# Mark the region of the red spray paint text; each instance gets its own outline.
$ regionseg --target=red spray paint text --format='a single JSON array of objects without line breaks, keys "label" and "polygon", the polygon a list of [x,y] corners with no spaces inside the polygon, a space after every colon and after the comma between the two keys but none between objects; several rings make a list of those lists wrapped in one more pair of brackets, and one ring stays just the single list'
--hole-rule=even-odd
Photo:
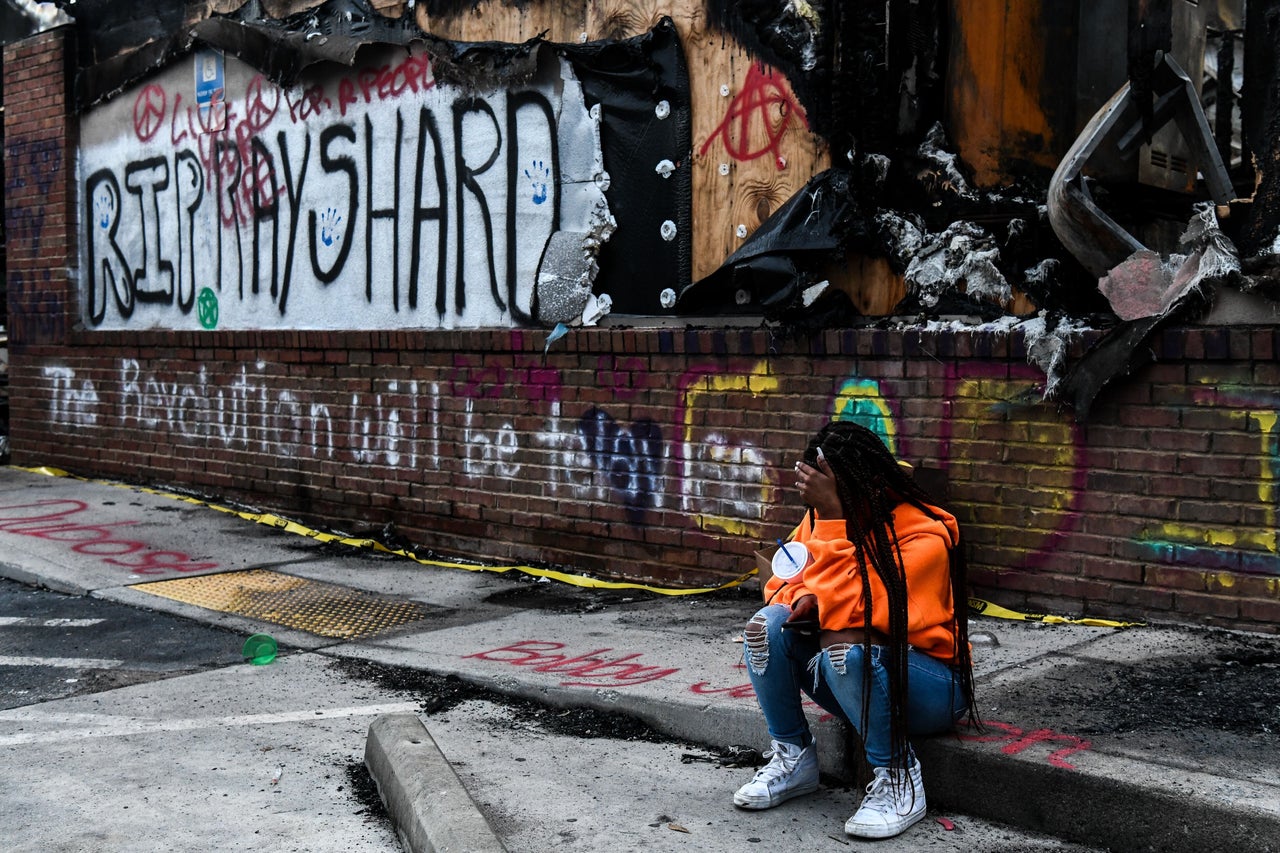
[{"label": "red spray paint text", "polygon": [[77,554],[98,557],[104,563],[125,568],[138,575],[153,575],[171,571],[190,572],[214,569],[220,564],[214,562],[200,562],[184,552],[158,549],[141,541],[119,537],[114,529],[139,523],[135,521],[95,523],[90,519],[78,520],[73,519],[90,508],[86,502],[72,499],[52,499],[23,504],[0,505],[0,532],[65,543]]}]

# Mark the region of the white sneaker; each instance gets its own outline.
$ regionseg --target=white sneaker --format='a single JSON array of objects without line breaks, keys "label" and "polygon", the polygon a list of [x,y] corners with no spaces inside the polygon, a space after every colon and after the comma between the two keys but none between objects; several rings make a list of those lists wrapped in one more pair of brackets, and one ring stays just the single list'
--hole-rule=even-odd
[{"label": "white sneaker", "polygon": [[925,816],[926,802],[919,761],[913,759],[911,767],[906,772],[880,767],[873,769],[874,777],[858,810],[846,823],[845,832],[850,836],[862,838],[886,838],[898,835]]},{"label": "white sneaker", "polygon": [[765,757],[772,757],[768,764],[759,769],[751,781],[741,787],[734,795],[734,803],[741,808],[755,810],[768,809],[796,796],[811,793],[819,787],[819,767],[815,742],[803,748],[774,740]]}]

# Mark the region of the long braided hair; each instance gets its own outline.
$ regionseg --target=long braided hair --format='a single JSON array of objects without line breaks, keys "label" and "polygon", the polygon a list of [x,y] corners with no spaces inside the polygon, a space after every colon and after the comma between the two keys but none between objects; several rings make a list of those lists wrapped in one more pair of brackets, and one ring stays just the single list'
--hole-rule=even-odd
[{"label": "long braided hair", "polygon": [[[893,753],[905,766],[909,752],[906,696],[908,673],[907,661],[908,591],[893,514],[894,508],[905,501],[933,519],[940,519],[933,500],[897,462],[876,434],[852,421],[834,421],[826,425],[808,444],[804,459],[816,468],[819,447],[831,470],[844,513],[847,538],[856,546],[856,567],[864,592],[864,649],[869,660],[873,620],[870,572],[874,571],[887,592],[889,639],[887,666],[890,707],[890,741]],[[967,623],[967,577],[962,545],[949,549],[953,617],[949,627],[955,639],[951,668],[965,698],[969,723],[977,724]],[[864,695],[870,695],[871,667],[863,667]],[[864,705],[860,730],[867,730],[869,706]],[[811,508],[808,513],[811,530],[815,517]]]}]

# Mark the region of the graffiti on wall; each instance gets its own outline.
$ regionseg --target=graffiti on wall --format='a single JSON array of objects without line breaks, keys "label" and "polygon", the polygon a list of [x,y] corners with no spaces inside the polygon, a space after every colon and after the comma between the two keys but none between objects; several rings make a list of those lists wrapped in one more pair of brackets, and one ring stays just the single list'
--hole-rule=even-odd
[{"label": "graffiti on wall", "polygon": [[1190,523],[1171,520],[1144,530],[1140,545],[1154,558],[1166,563],[1224,571],[1207,575],[1212,586],[1227,587],[1233,584],[1229,571],[1280,576],[1280,548],[1277,543],[1276,480],[1280,467],[1280,399],[1274,395],[1253,393],[1225,386],[1199,389],[1192,398],[1197,406],[1228,411],[1235,427],[1243,434],[1216,433],[1206,438],[1224,450],[1231,450],[1227,443],[1235,441],[1243,455],[1229,463],[1215,457],[1212,471],[1187,470],[1185,474],[1214,474],[1209,480],[1213,499],[1242,502],[1244,509],[1239,518],[1224,517],[1219,523]]},{"label": "graffiti on wall", "polygon": [[[694,364],[673,378],[652,373],[641,356],[597,354],[591,376],[572,379],[536,355],[523,355],[517,330],[513,357],[502,360],[459,354],[431,379],[386,375],[361,380],[359,389],[338,392],[320,379],[287,377],[283,366],[262,360],[213,369],[197,364],[177,373],[124,357],[106,371],[82,372],[61,363],[42,366],[50,430],[71,436],[93,430],[141,431],[173,443],[295,459],[450,473],[483,490],[491,483],[522,482],[561,506],[614,507],[618,519],[633,526],[662,523],[662,513],[677,512],[694,530],[758,537],[791,497],[787,473],[793,462],[769,447],[761,431],[741,426],[742,410],[775,411],[788,430],[814,429],[827,417],[856,419],[878,434],[902,457],[932,460],[950,476],[952,495],[963,488],[973,541],[1008,552],[1010,562],[1026,569],[1047,565],[1079,535],[1088,536],[1085,505],[1090,475],[1097,472],[1080,426],[1039,407],[1017,408],[1014,402],[1043,380],[1036,368],[976,363],[946,368],[937,379],[943,400],[923,402],[903,395],[894,380],[852,374],[832,377],[828,411],[792,413],[784,384],[764,360]],[[1234,489],[1244,508],[1236,525],[1172,521],[1156,529],[1136,522],[1128,541],[1155,560],[1206,569],[1280,575],[1275,532],[1276,409],[1265,400],[1206,390],[1201,403],[1211,417],[1257,427],[1214,436],[1214,442],[1237,441],[1236,476],[1213,478],[1212,489]],[[666,383],[674,389],[670,411],[630,407],[633,401]],[[592,401],[568,402],[583,382],[599,391]],[[911,422],[919,416],[942,423],[933,436]]]},{"label": "graffiti on wall", "polygon": [[[753,531],[762,526],[764,505],[747,507],[743,495],[759,494],[769,471],[756,447],[725,428],[707,430],[693,425],[684,431],[684,463],[671,475],[672,432],[650,418],[626,421],[597,405],[572,413],[564,412],[561,374],[535,358],[517,359],[514,366],[476,365],[459,354],[449,381],[376,379],[369,390],[353,391],[339,400],[318,382],[282,388],[277,365],[262,361],[234,366],[215,375],[204,365],[187,374],[164,375],[132,358],[119,359],[109,379],[93,380],[64,365],[46,364],[41,370],[49,391],[49,419],[55,430],[71,432],[94,427],[164,433],[170,441],[297,458],[413,469],[445,466],[443,454],[458,446],[460,470],[470,480],[541,477],[545,496],[557,499],[620,504],[629,522],[642,525],[648,512],[696,499],[701,506],[724,506],[716,515],[726,519],[750,511],[738,523]],[[641,374],[625,368],[627,359],[600,355],[595,373],[600,384],[627,395]],[[531,412],[542,408],[534,429],[489,412],[489,400],[528,400]],[[441,422],[457,416],[460,430],[444,441]]]},{"label": "graffiti on wall", "polygon": [[[762,157],[770,157],[778,171],[786,167],[781,144],[789,129],[795,124],[807,128],[807,123],[803,109],[791,91],[783,76],[757,61],[752,64],[740,89],[730,102],[723,118],[700,148],[699,155],[704,156],[716,145],[722,146],[728,156],[738,162],[747,162]],[[727,87],[721,93],[728,94]]]},{"label": "graffiti on wall", "polygon": [[[67,330],[66,308],[59,291],[54,287],[53,268],[33,269],[10,263],[7,275],[11,345],[18,350],[28,345],[61,340]],[[48,199],[63,171],[63,150],[60,141],[44,139],[27,140],[15,136],[5,142],[5,194],[14,199],[33,193],[40,199]],[[64,236],[62,216],[52,215],[56,207],[40,203],[14,203],[5,205],[5,238],[11,258],[19,255],[40,256],[46,241],[55,242],[60,249]]]},{"label": "graffiti on wall", "polygon": [[[1085,443],[1079,426],[1043,407],[1018,408],[1009,402],[1021,398],[1042,379],[1032,366],[1004,366],[981,362],[967,366],[964,374],[949,366],[943,409],[944,440],[938,452],[942,459],[967,462],[966,480],[984,484],[989,500],[977,502],[975,513],[990,519],[989,524],[1003,532],[1002,546],[1024,554],[1018,566],[1032,569],[1045,564],[1061,547],[1063,538],[1078,528],[1087,485],[1088,463]],[[991,442],[1000,442],[1006,447],[1001,454],[987,452]]]},{"label": "graffiti on wall", "polygon": [[535,322],[538,270],[547,242],[556,231],[581,235],[584,254],[607,238],[613,226],[603,191],[607,186],[599,140],[599,110],[589,110],[569,64],[548,60],[525,89],[466,92],[437,83],[425,54],[398,58],[282,89],[228,56],[224,110],[201,109],[193,93],[191,63],[182,63],[85,115],[81,125],[83,311],[90,328],[360,328],[509,326]]},{"label": "graffiti on wall", "polygon": [[[677,460],[682,482],[687,486],[682,491],[682,510],[695,520],[697,527],[754,536],[762,529],[766,510],[776,501],[778,480],[763,451],[752,443],[730,442],[716,424],[699,427],[708,418],[699,416],[699,411],[709,407],[702,400],[709,395],[727,395],[745,401],[779,391],[779,381],[769,373],[767,363],[754,364],[744,375],[719,376],[709,368],[694,367],[686,372],[678,386],[681,390],[676,421],[682,431]],[[708,495],[727,491],[729,499],[719,512],[706,512]]]},{"label": "graffiti on wall", "polygon": [[[729,687],[715,687],[705,680],[686,684],[689,673],[682,674],[682,668],[644,662],[642,653],[603,647],[583,652],[571,649],[564,642],[526,639],[501,646],[463,655],[463,659],[474,659],[539,673],[557,681],[560,686],[619,690],[661,682],[665,689],[686,692],[699,696],[718,696],[725,699],[755,701],[754,689],[748,681]],[[1076,769],[1074,765],[1065,760],[1066,756],[1091,750],[1091,743],[1079,737],[1044,728],[1029,730],[1011,724],[984,720],[984,727],[997,730],[998,734],[961,734],[961,739],[981,744],[999,744],[1003,754],[1019,754],[1038,747],[1047,751],[1045,759],[1050,765],[1065,769]],[[834,717],[807,699],[804,706],[813,711],[821,722]],[[742,670],[743,664],[739,663],[733,668]]]}]

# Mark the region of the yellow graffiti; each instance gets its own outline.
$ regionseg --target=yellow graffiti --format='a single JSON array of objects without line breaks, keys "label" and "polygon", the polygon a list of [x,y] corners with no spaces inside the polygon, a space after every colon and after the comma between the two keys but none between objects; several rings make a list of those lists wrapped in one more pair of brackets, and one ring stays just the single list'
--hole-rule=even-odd
[{"label": "yellow graffiti", "polygon": [[[1268,507],[1272,514],[1268,521],[1274,529],[1274,487],[1271,464],[1263,464],[1263,474],[1258,487],[1259,500]],[[1274,432],[1278,417],[1274,411],[1252,413],[1259,423],[1262,434],[1262,454],[1264,458],[1270,456],[1271,448],[1271,437]]]},{"label": "yellow graffiti", "polygon": [[1206,576],[1206,585],[1211,591],[1215,586],[1220,589],[1229,589],[1235,586],[1236,580],[1233,574],[1222,572],[1224,573],[1208,573]]},{"label": "yellow graffiti", "polygon": [[[1161,538],[1167,541],[1222,546],[1239,546],[1265,550],[1273,554],[1277,552],[1276,530],[1275,487],[1272,460],[1275,428],[1280,418],[1275,411],[1249,411],[1247,415],[1257,421],[1261,429],[1260,466],[1260,477],[1258,485],[1258,498],[1264,513],[1263,529],[1246,531],[1216,529],[1199,526],[1168,523],[1161,527]],[[1234,419],[1238,419],[1246,413],[1231,413]]]},{"label": "yellow graffiti", "polygon": [[[1036,409],[1022,412],[1014,419],[1007,414],[1007,401],[1019,398],[1033,382],[1029,381],[982,379],[958,382],[952,406],[951,460],[967,460],[971,475],[964,484],[953,480],[956,488],[970,487],[981,490],[1017,491],[1017,501],[1038,530],[1053,531],[1065,524],[1079,495],[1075,479],[1080,460],[1080,451],[1071,425],[1058,419],[1051,411]],[[1025,472],[1025,480],[1010,484],[1007,474],[1013,466]]]},{"label": "yellow graffiti", "polygon": [[[685,392],[683,433],[684,451],[683,457],[684,479],[688,482],[693,464],[693,439],[698,401],[703,395],[731,392],[746,392],[754,396],[777,391],[779,386],[777,378],[769,372],[767,361],[756,363],[746,376],[705,376],[690,384]],[[739,516],[708,514],[696,514],[694,518],[699,529],[706,530],[715,529],[729,534],[759,536],[763,529],[763,521],[748,521]],[[763,513],[763,508],[771,503],[777,485],[766,466],[761,463],[758,481],[758,498],[752,501]],[[750,462],[742,453],[716,453],[713,461],[719,464],[735,464],[740,467]],[[753,486],[740,480],[743,494]]]},{"label": "yellow graffiti", "polygon": [[716,529],[729,534],[745,536],[759,536],[761,525],[721,516],[711,516],[698,514],[693,517],[698,528],[703,530]]},{"label": "yellow graffiti", "polygon": [[1235,531],[1206,529],[1201,527],[1171,523],[1161,525],[1159,538],[1170,541],[1221,546],[1234,546],[1241,543],[1240,537]]}]

